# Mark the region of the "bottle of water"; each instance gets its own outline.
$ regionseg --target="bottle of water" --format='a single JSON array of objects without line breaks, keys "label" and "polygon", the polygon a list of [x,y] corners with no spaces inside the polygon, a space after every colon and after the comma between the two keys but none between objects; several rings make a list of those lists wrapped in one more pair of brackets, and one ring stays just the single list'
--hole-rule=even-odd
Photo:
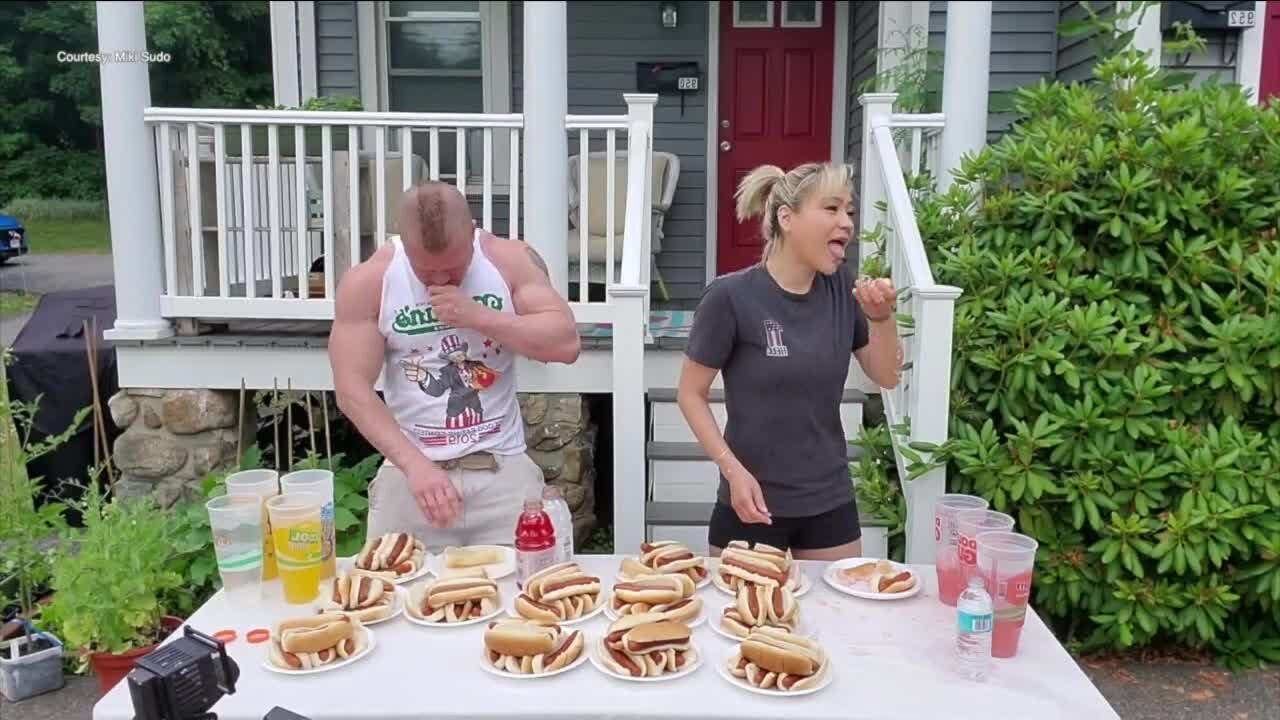
[{"label": "bottle of water", "polygon": [[993,623],[993,605],[991,597],[987,592],[982,577],[976,575],[969,579],[967,587],[959,597],[957,603],[956,671],[964,678],[983,683],[988,677],[991,665],[991,650]]},{"label": "bottle of water", "polygon": [[573,559],[574,553],[574,539],[572,515],[559,487],[554,485],[546,485],[543,491],[543,502],[553,522],[558,543],[557,554],[557,562],[565,562]]}]

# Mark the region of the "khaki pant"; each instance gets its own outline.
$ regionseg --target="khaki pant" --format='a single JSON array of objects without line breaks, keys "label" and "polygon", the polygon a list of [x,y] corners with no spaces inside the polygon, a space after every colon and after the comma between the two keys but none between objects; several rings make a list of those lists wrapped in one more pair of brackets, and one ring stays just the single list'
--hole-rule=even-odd
[{"label": "khaki pant", "polygon": [[370,484],[367,537],[371,538],[389,532],[408,532],[423,540],[429,552],[438,553],[448,546],[482,545],[512,545],[518,518],[526,498],[540,497],[545,482],[542,470],[526,453],[504,456],[487,453],[478,453],[442,464],[462,501],[462,512],[450,528],[437,528],[424,516],[416,501],[408,492],[405,474],[386,461]]}]

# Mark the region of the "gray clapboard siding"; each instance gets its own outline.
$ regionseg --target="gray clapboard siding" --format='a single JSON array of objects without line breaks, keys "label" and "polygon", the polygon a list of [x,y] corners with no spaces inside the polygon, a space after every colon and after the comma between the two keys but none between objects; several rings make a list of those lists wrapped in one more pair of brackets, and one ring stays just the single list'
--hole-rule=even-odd
[{"label": "gray clapboard siding", "polygon": [[[1019,88],[1036,84],[1042,78],[1052,78],[1056,73],[1058,2],[1043,0],[1033,1],[997,0],[993,2],[989,99],[988,139],[993,142],[1008,128],[1014,116],[1009,110],[1013,92]],[[947,2],[933,0],[930,5],[929,30],[929,47],[934,54],[930,60],[940,68],[944,62]]]},{"label": "gray clapboard siding", "polygon": [[[707,189],[716,181],[706,175],[707,50],[708,6],[702,2],[680,2],[678,28],[664,29],[659,21],[661,2],[574,2],[567,5],[568,95],[569,113],[616,114],[627,112],[623,94],[636,91],[636,62],[697,62],[702,74],[699,91],[685,94],[682,111],[680,95],[662,94],[655,110],[655,149],[677,154],[682,164],[675,197],[664,223],[663,252],[656,258],[672,300],[667,307],[693,307],[705,287],[705,214]],[[521,113],[523,80],[523,3],[511,2],[512,111]],[[570,139],[570,154],[577,153],[577,137]],[[597,149],[603,149],[603,134],[595,133],[601,140]],[[618,147],[625,147],[621,134]]]},{"label": "gray clapboard siding", "polygon": [[[1206,42],[1203,50],[1185,53],[1174,53],[1166,49],[1161,56],[1163,67],[1172,71],[1189,72],[1193,74],[1195,83],[1200,83],[1212,78],[1221,83],[1237,83],[1237,60],[1239,53],[1241,31],[1237,29],[1197,29],[1196,33]],[[1164,31],[1164,40],[1169,41],[1176,39],[1176,32],[1172,29]]]},{"label": "gray clapboard siding", "polygon": [[[1092,45],[1093,33],[1073,36],[1058,35],[1056,73],[1057,79],[1066,82],[1082,82],[1090,80],[1096,59],[1096,51]],[[1060,22],[1083,20],[1089,16],[1081,3],[1074,0],[1059,2]],[[1115,2],[1092,2],[1091,6],[1096,12],[1104,16],[1114,13]]]},{"label": "gray clapboard siding", "polygon": [[317,89],[320,96],[360,96],[355,2],[347,1],[316,1],[315,8],[317,69]]},{"label": "gray clapboard siding", "polygon": [[[863,87],[876,75],[879,8],[876,3],[860,2],[851,6],[848,43],[848,92],[846,148],[846,161],[852,164],[856,175],[860,175],[862,158],[863,108],[858,102],[859,95],[866,91]],[[860,178],[854,187],[861,187]]]}]

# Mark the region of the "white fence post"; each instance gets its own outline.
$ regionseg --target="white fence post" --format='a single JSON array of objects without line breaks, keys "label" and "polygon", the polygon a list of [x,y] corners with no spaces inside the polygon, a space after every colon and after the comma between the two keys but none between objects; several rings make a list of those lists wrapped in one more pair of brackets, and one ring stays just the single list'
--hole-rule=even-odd
[{"label": "white fence post", "polygon": [[[915,327],[914,348],[910,358],[913,364],[909,376],[912,386],[906,408],[910,422],[909,441],[939,444],[947,439],[950,416],[950,385],[954,303],[962,291],[957,287],[933,285],[912,288],[912,312]],[[906,501],[905,560],[909,563],[933,564],[935,559],[933,528],[934,507],[937,500],[946,490],[946,468],[938,467],[909,482],[900,472],[904,497]]]},{"label": "white fence post", "polygon": [[[148,63],[136,61],[99,63],[105,164],[117,316],[113,327],[103,335],[108,340],[146,340],[173,336],[173,326],[163,318],[160,303],[164,288],[164,255],[161,244],[160,192],[172,196],[175,188],[159,186],[154,134],[143,120],[144,110],[151,104]],[[147,46],[143,2],[96,2],[96,19],[99,50],[103,55],[144,52]]]},{"label": "white fence post", "polygon": [[525,228],[524,239],[540,253],[548,266],[553,286],[564,297],[568,297],[568,145],[566,125],[567,107],[567,9],[564,0],[545,0],[523,4],[524,69],[523,107],[524,121],[524,182]]},{"label": "white fence post", "polygon": [[[644,219],[640,260],[640,286],[644,289],[642,333],[647,337],[649,328],[652,265],[654,261],[652,254],[653,215],[652,178],[653,167],[652,156],[653,150],[652,141],[653,137],[654,109],[659,97],[655,94],[626,93],[624,97],[628,107],[628,127],[643,126],[647,140],[643,153],[643,158],[645,165],[642,208]],[[628,162],[632,161],[636,156],[629,143],[628,148]],[[624,284],[630,282],[630,278],[619,278]],[[609,276],[612,277],[613,269],[608,267]]]},{"label": "white fence post", "polygon": [[[858,224],[859,231],[868,231],[884,218],[883,214],[876,210],[876,205],[886,200],[887,195],[880,167],[880,160],[872,134],[875,127],[889,124],[897,93],[868,93],[859,96],[858,100],[863,109],[862,134],[862,153],[859,178],[861,183]],[[863,261],[877,252],[873,243],[862,243],[859,258]]]},{"label": "white fence post", "polygon": [[613,407],[612,412],[614,445],[613,452],[613,497],[614,551],[618,553],[630,552],[645,540],[646,465],[645,452],[645,436],[644,329],[647,318],[645,307],[648,288],[632,285],[615,285],[608,288],[609,302],[613,309],[612,344]]}]

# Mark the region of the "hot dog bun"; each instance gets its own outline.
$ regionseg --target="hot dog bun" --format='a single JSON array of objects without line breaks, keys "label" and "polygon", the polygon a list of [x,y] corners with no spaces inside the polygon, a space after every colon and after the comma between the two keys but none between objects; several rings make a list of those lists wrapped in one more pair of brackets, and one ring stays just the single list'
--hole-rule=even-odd
[{"label": "hot dog bun", "polygon": [[290,670],[303,670],[316,668],[357,654],[366,646],[367,639],[359,621],[348,616],[335,613],[286,619],[277,624],[268,655],[270,661],[278,667]]},{"label": "hot dog bun", "polygon": [[816,642],[804,637],[768,628],[754,628],[741,644],[740,651],[743,658],[762,669],[774,673],[794,675],[812,675],[825,663],[825,655]]},{"label": "hot dog bun", "polygon": [[355,558],[354,568],[365,573],[392,580],[415,574],[424,565],[426,548],[422,542],[408,533],[394,532],[369,538]]},{"label": "hot dog bun", "polygon": [[484,633],[484,644],[487,649],[500,654],[519,657],[537,655],[550,652],[555,649],[559,629],[555,626],[540,626],[528,623],[510,621],[491,623]]},{"label": "hot dog bun", "polygon": [[685,624],[663,620],[655,623],[644,624],[627,631],[622,640],[622,650],[633,655],[641,655],[669,650],[687,650],[690,642],[690,628]]},{"label": "hot dog bun", "polygon": [[696,583],[707,577],[705,558],[696,555],[684,544],[677,541],[659,541],[641,543],[639,556],[634,558],[628,557],[622,561],[619,575],[631,578],[636,578],[649,575],[683,575]]},{"label": "hot dog bun", "polygon": [[444,552],[444,560],[447,568],[469,568],[499,563],[503,560],[500,550],[492,547],[481,547],[477,548],[467,547],[447,547]]},{"label": "hot dog bun", "polygon": [[874,572],[868,580],[871,591],[886,594],[904,592],[915,586],[916,578],[910,571],[891,569],[886,572]]},{"label": "hot dog bun", "polygon": [[524,593],[517,599],[515,607],[517,615],[526,619],[568,621],[575,620],[591,613],[599,607],[602,588],[600,578],[585,574],[576,562],[564,562],[552,566],[532,575],[524,584]]}]

